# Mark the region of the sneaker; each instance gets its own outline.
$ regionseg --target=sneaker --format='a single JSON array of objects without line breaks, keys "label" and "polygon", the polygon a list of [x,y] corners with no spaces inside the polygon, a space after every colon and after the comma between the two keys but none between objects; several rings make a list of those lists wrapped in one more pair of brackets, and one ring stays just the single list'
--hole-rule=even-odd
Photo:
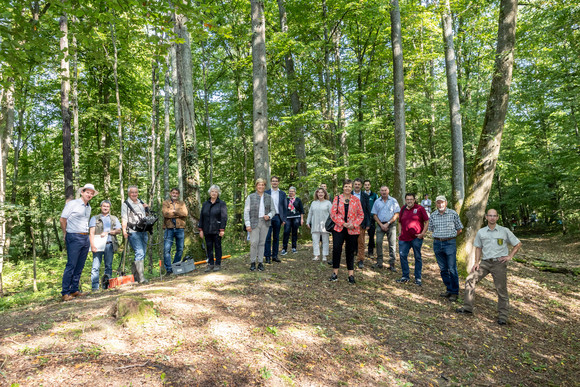
[{"label": "sneaker", "polygon": [[311,260],[315,261],[318,261],[319,260],[319,256],[313,256],[315,257]]},{"label": "sneaker", "polygon": [[[284,248],[281,252],[281,256],[282,254],[283,256],[287,254],[287,252]],[[276,261],[276,259],[273,260]]]},{"label": "sneaker", "polygon": [[502,319],[498,319],[497,321],[498,325],[507,325],[507,321],[506,321]]},{"label": "sneaker", "polygon": [[416,285],[418,286],[422,286],[422,280],[420,279],[416,279],[415,282]]},{"label": "sneaker", "polygon": [[209,265],[209,263],[204,271],[205,272],[209,272],[213,271],[214,267],[214,265]]},{"label": "sneaker", "polygon": [[438,296],[442,297],[447,298],[451,296],[452,294],[448,291],[440,293],[440,295]]},{"label": "sneaker", "polygon": [[410,279],[405,277],[401,277],[401,278],[396,280],[397,283],[406,283],[410,281]]},{"label": "sneaker", "polygon": [[258,263],[258,271],[264,271],[264,267],[263,263]]},{"label": "sneaker", "polygon": [[327,258],[328,257],[324,256],[323,255],[322,262],[327,262]]},{"label": "sneaker", "polygon": [[357,262],[359,263],[357,264],[359,269],[363,269],[364,267],[364,262],[361,260]]},{"label": "sneaker", "polygon": [[458,299],[458,295],[456,294],[451,294],[448,298],[449,301],[452,302],[456,302]]},{"label": "sneaker", "polygon": [[355,277],[351,275],[351,276],[348,277],[348,280],[349,284],[355,284],[356,282],[354,278]]},{"label": "sneaker", "polygon": [[221,265],[215,265],[213,269],[214,272],[219,271],[221,271]]},{"label": "sneaker", "polygon": [[250,271],[255,271],[256,269],[256,263],[254,262],[252,262],[250,266]]},{"label": "sneaker", "polygon": [[339,279],[338,278],[337,274],[333,273],[332,274],[329,280],[329,281],[334,282],[335,282]]},{"label": "sneaker", "polygon": [[297,249],[296,248],[292,248],[292,253],[296,253],[297,251]]},{"label": "sneaker", "polygon": [[468,310],[463,307],[460,307],[455,310],[456,313],[465,314],[473,314],[473,312]]}]

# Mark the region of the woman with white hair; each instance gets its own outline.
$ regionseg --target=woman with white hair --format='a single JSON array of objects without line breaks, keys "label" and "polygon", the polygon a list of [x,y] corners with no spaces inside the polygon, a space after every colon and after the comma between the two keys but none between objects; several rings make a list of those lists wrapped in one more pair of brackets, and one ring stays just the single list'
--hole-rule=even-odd
[{"label": "woman with white hair", "polygon": [[[221,261],[222,255],[221,240],[225,232],[227,221],[227,207],[226,203],[220,200],[219,196],[221,192],[220,187],[216,185],[212,185],[208,191],[210,197],[202,206],[199,223],[198,226],[201,238],[205,238],[208,264],[204,272],[217,271],[221,270]],[[215,250],[215,262],[214,259],[214,248]]]}]

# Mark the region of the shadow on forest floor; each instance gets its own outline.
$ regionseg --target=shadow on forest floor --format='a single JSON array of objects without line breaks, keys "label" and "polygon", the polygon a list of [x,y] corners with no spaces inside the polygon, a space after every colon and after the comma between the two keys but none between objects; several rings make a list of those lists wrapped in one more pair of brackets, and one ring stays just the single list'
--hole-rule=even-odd
[{"label": "shadow on forest floor", "polygon": [[[200,270],[177,278],[97,293],[68,303],[53,303],[14,310],[0,314],[0,373],[4,382],[25,385],[68,385],[72,383],[98,385],[252,385],[519,385],[576,385],[579,371],[579,291],[576,276],[544,272],[517,262],[510,263],[508,283],[511,300],[511,322],[503,328],[496,324],[497,302],[491,278],[484,279],[478,287],[474,316],[456,315],[454,310],[457,306],[438,296],[443,287],[429,241],[423,245],[423,286],[396,283],[399,273],[372,270],[368,259],[365,269],[355,271],[357,284],[351,287],[346,280],[346,269],[341,267],[338,282],[329,283],[330,266],[311,261],[310,246],[303,246],[298,253],[285,256],[281,264],[266,265],[265,273],[248,272],[247,255],[225,261],[223,272],[206,274]],[[110,308],[121,294],[138,294],[154,302],[158,313],[155,321],[135,327],[120,327],[110,315]],[[564,244],[555,237],[541,238],[522,238],[524,258],[536,254],[579,266],[580,248],[576,241]]]}]

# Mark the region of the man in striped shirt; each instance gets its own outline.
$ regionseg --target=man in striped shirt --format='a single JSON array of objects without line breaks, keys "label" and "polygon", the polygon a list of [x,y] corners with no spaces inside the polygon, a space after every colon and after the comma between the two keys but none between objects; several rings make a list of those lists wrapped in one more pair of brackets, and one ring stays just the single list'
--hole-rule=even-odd
[{"label": "man in striped shirt", "polygon": [[446,287],[446,291],[439,295],[446,298],[453,302],[457,301],[459,289],[459,285],[456,256],[456,237],[462,232],[463,226],[457,213],[453,210],[447,208],[447,201],[445,196],[441,195],[436,198],[437,210],[431,214],[428,228],[432,233],[433,241],[433,249],[437,262],[439,266],[442,279]]}]

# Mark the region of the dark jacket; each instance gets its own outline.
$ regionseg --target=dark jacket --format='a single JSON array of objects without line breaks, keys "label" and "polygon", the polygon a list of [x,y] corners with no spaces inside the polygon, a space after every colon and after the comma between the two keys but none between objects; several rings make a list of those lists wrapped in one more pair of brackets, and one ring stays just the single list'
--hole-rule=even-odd
[{"label": "dark jacket", "polygon": [[213,205],[210,199],[203,203],[201,211],[200,218],[198,225],[199,230],[202,230],[206,234],[219,234],[220,230],[225,230],[227,222],[227,207],[225,202],[221,201],[218,197]]},{"label": "dark jacket", "polygon": [[287,197],[284,203],[285,203],[286,218],[291,217],[300,217],[300,215],[305,213],[304,212],[303,205],[301,199],[297,197],[295,197],[294,205],[294,209],[292,212],[288,207],[290,202],[290,198]]},{"label": "dark jacket", "polygon": [[[278,215],[279,215],[282,222],[286,222],[287,218],[287,209],[285,205],[287,197],[286,193],[284,191],[280,190],[279,189],[279,194]],[[264,192],[271,196],[272,189],[269,189]]]},{"label": "dark jacket", "polygon": [[[364,219],[360,227],[365,229],[371,225],[371,218],[372,220],[371,212],[372,208],[370,206],[370,198],[368,194],[362,190],[361,191],[361,197],[360,199],[364,215]],[[353,194],[354,196],[354,191]]]}]

